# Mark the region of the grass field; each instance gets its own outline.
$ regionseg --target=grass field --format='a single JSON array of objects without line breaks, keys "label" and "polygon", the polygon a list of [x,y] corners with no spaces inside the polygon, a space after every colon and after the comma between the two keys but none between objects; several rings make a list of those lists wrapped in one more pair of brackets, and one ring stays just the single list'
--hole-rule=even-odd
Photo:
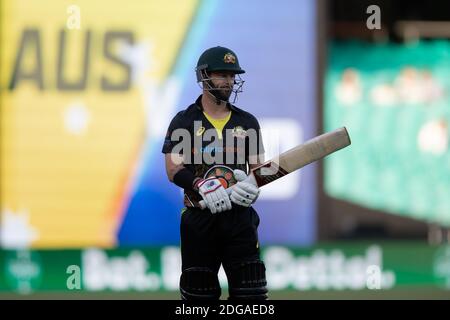
[{"label": "grass field", "polygon": [[[367,300],[391,300],[395,299],[406,300],[450,300],[450,290],[442,290],[434,288],[415,288],[388,290],[339,291],[310,291],[306,292],[290,291],[277,291],[271,292],[269,296],[271,300]],[[73,299],[77,300],[81,299],[94,300],[173,300],[179,300],[178,292],[144,293],[129,292],[125,293],[108,293],[64,292],[48,292],[34,293],[25,295],[16,293],[0,292],[0,300],[9,299],[32,299],[69,300]],[[227,295],[225,291],[222,295],[222,299],[226,299]]]}]

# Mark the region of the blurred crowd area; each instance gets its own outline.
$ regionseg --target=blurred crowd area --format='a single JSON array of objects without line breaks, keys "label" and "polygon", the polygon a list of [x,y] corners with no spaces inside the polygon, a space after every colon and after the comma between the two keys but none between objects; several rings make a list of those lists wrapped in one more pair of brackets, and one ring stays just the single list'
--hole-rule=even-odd
[{"label": "blurred crowd area", "polygon": [[[450,59],[450,22],[445,13],[448,5],[444,0],[428,3],[421,1],[335,1],[328,2],[327,11],[329,18],[324,32],[328,35],[326,64],[324,68],[324,106],[323,127],[328,128],[345,122],[353,139],[353,150],[345,151],[341,157],[335,157],[326,162],[324,168],[324,181],[326,197],[321,212],[324,220],[332,221],[333,227],[322,232],[328,237],[354,238],[369,237],[399,239],[419,238],[434,243],[448,242],[450,221],[450,156],[449,148],[450,125]],[[380,22],[379,29],[368,29],[367,18],[374,14],[379,14]],[[379,10],[368,11],[365,16],[357,14],[371,5],[377,5]]]}]

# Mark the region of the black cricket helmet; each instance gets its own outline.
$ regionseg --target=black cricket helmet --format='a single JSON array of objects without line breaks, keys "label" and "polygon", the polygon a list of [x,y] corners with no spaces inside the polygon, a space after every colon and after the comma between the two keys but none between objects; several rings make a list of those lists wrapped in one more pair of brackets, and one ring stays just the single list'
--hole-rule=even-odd
[{"label": "black cricket helmet", "polygon": [[239,75],[246,72],[240,67],[238,58],[234,52],[226,47],[217,46],[208,49],[202,53],[198,61],[196,69],[197,82],[203,84],[203,87],[218,99],[223,100],[217,93],[219,89],[214,86],[210,76],[211,72],[220,71],[224,71],[231,72],[236,75],[235,82],[231,92],[235,94],[233,102],[236,100],[238,93],[242,92],[242,87],[244,82]]}]

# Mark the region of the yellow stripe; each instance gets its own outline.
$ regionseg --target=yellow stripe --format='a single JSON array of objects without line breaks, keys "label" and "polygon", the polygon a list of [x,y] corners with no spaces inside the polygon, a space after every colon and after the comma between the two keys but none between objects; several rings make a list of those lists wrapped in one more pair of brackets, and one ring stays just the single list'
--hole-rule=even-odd
[{"label": "yellow stripe", "polygon": [[216,130],[218,134],[219,139],[222,139],[222,132],[224,127],[231,117],[231,110],[228,115],[224,118],[221,119],[217,119],[213,118],[204,112],[203,113],[209,122],[213,125]]}]

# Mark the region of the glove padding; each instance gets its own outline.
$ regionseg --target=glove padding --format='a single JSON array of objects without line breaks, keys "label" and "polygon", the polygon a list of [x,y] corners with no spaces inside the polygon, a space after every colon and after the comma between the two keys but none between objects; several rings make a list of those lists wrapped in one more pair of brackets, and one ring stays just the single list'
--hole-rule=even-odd
[{"label": "glove padding", "polygon": [[230,210],[232,207],[228,194],[223,186],[217,178],[213,177],[212,178],[204,179],[199,180],[196,184],[199,193],[202,197],[206,205],[211,212],[212,213],[218,213],[223,211]]},{"label": "glove padding", "polygon": [[231,201],[236,204],[241,206],[248,207],[257,200],[260,192],[259,188],[252,184],[244,181],[247,177],[244,171],[237,169],[233,171],[235,178],[238,182],[232,187],[232,192],[230,196]]}]

